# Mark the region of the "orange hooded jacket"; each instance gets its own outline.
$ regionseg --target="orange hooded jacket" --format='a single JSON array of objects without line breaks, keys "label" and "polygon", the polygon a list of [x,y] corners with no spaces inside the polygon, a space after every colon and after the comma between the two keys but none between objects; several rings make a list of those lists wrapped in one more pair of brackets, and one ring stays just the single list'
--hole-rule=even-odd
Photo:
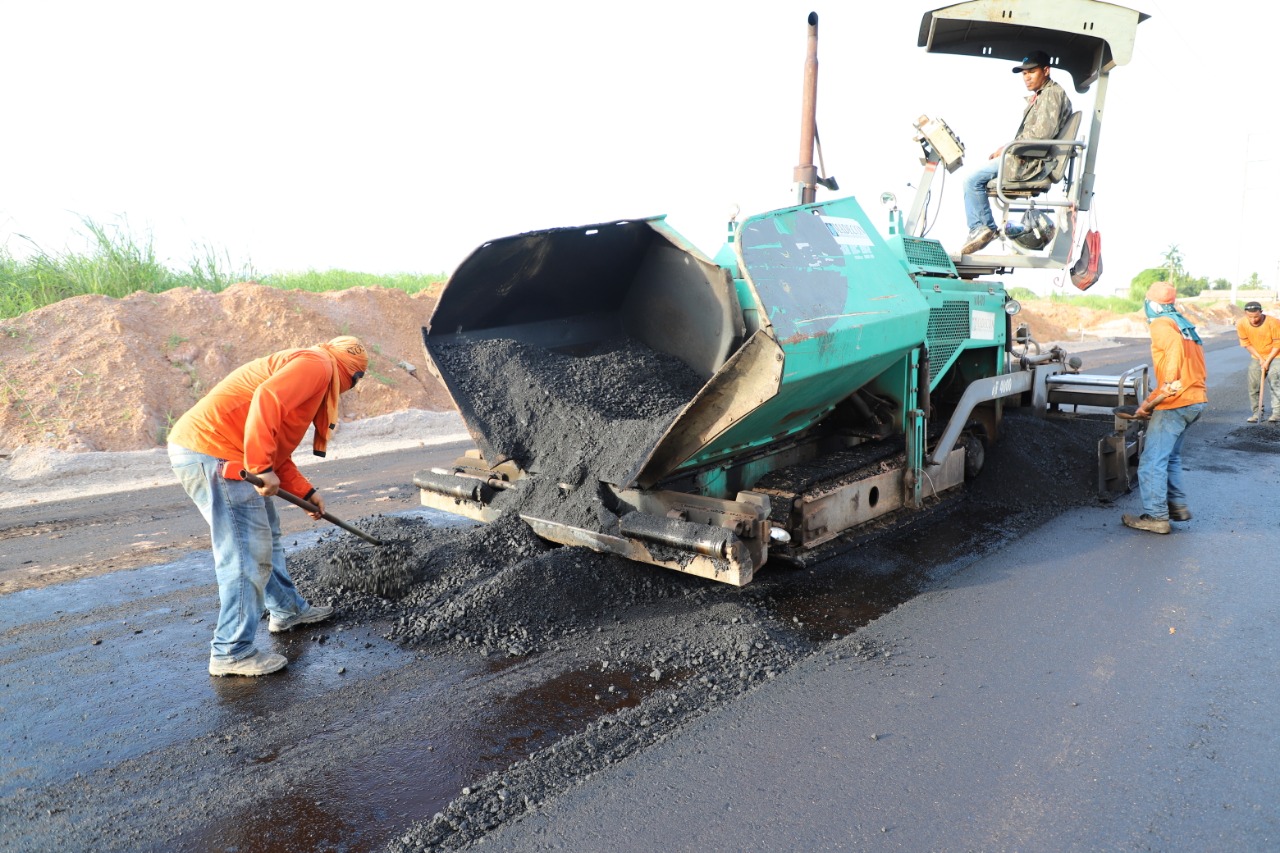
[{"label": "orange hooded jacket", "polygon": [[323,347],[285,350],[250,362],[232,372],[175,423],[168,436],[170,443],[226,461],[224,476],[237,480],[241,467],[255,474],[273,470],[281,481],[281,488],[299,496],[309,496],[313,485],[299,472],[291,456],[312,423],[316,426],[314,448],[316,455],[323,456],[330,430],[335,429],[337,394],[351,387],[351,371]]}]

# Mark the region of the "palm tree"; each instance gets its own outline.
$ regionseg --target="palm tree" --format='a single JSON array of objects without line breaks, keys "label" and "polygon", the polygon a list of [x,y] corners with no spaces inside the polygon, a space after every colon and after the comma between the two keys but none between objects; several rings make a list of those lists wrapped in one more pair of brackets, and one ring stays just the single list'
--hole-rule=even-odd
[{"label": "palm tree", "polygon": [[1169,282],[1174,285],[1176,293],[1179,280],[1183,272],[1183,257],[1177,244],[1171,244],[1166,252],[1162,256],[1169,271]]}]

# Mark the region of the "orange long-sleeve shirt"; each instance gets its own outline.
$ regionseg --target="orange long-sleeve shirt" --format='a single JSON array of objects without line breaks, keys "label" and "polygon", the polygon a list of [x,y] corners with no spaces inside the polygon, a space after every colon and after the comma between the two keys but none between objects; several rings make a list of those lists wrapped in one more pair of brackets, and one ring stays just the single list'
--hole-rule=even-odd
[{"label": "orange long-sleeve shirt", "polygon": [[333,378],[334,363],[325,353],[312,349],[297,349],[278,352],[245,364],[231,373],[174,423],[167,440],[188,449],[232,462],[233,472],[240,466],[255,474],[271,469],[279,476],[282,489],[303,497],[311,491],[312,485],[299,471],[290,457],[319,413]]},{"label": "orange long-sleeve shirt", "polygon": [[1265,314],[1263,321],[1259,326],[1253,326],[1246,317],[1241,319],[1237,322],[1237,330],[1240,346],[1247,348],[1252,348],[1254,359],[1258,360],[1259,355],[1265,358],[1274,348],[1280,348],[1280,319]]},{"label": "orange long-sleeve shirt", "polygon": [[1172,409],[1207,402],[1206,378],[1207,374],[1202,346],[1182,335],[1175,320],[1170,317],[1157,317],[1150,324],[1152,358],[1157,384],[1148,399],[1154,398],[1166,385],[1175,381],[1181,381],[1182,390],[1167,397],[1154,408],[1161,409]]}]

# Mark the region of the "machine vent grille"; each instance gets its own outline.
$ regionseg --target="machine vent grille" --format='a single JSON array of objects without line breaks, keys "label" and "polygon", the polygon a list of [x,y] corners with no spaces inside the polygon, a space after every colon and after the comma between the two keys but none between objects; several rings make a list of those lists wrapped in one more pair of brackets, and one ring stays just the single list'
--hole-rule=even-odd
[{"label": "machine vent grille", "polygon": [[931,307],[927,332],[927,342],[929,350],[929,377],[931,385],[938,374],[949,362],[954,353],[971,336],[970,317],[970,304],[966,301],[944,301],[940,307]]},{"label": "machine vent grille", "polygon": [[955,270],[950,258],[939,241],[934,240],[904,237],[903,240],[906,257],[909,265],[917,270],[951,275],[955,275]]}]

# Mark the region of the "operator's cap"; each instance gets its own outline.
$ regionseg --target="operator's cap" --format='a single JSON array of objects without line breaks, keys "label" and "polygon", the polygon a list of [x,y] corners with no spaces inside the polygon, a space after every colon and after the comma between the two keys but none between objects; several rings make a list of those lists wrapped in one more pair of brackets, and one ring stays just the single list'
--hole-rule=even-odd
[{"label": "operator's cap", "polygon": [[1013,72],[1017,73],[1034,68],[1050,66],[1050,57],[1043,51],[1036,50],[1025,56],[1021,63],[1013,68]]},{"label": "operator's cap", "polygon": [[1170,304],[1176,301],[1176,289],[1171,283],[1164,281],[1158,281],[1151,285],[1146,294],[1146,299],[1157,304]]},{"label": "operator's cap", "polygon": [[1256,301],[1249,301],[1244,306],[1244,312],[1262,312],[1262,307],[1260,303]]}]

